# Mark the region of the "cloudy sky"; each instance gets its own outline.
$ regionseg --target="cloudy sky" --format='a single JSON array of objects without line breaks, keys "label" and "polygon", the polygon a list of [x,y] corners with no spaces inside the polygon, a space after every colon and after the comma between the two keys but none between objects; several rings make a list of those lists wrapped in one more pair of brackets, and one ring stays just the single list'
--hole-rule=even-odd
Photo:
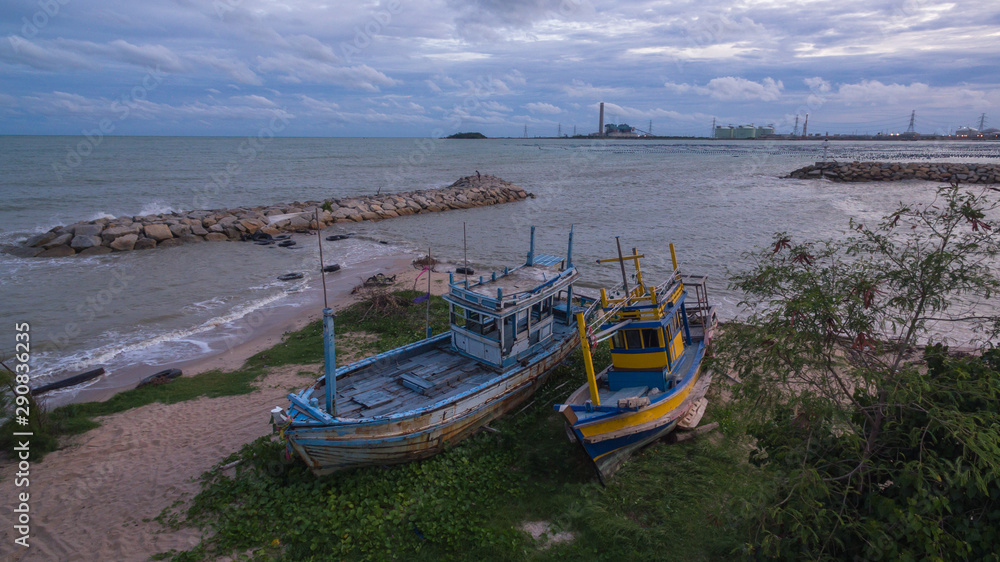
[{"label": "cloudy sky", "polygon": [[111,134],[247,136],[278,122],[284,136],[435,136],[460,131],[478,131],[495,136],[549,136],[597,131],[597,103],[606,102],[606,122],[623,122],[664,135],[708,135],[712,122],[775,124],[779,132],[791,132],[796,115],[809,114],[809,132],[904,132],[915,109],[917,132],[945,133],[987,117],[987,125],[1000,126],[1000,9],[994,1],[866,0],[617,0],[396,0],[324,2],[320,0],[0,0],[0,134],[78,134],[103,128]]}]

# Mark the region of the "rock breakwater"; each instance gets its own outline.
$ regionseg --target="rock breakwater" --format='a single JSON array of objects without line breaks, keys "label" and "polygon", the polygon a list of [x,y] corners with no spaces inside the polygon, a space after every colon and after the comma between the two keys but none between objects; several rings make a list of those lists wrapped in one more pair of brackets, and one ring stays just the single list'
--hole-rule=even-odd
[{"label": "rock breakwater", "polygon": [[1000,183],[1000,165],[996,164],[913,162],[905,163],[873,162],[855,162],[818,162],[791,172],[787,177],[801,179],[825,179],[838,182],[861,182],[909,180],[914,179],[938,182],[958,182],[963,184],[976,183]]},{"label": "rock breakwater", "polygon": [[203,210],[154,215],[105,218],[58,227],[30,238],[10,252],[25,257],[55,257],[99,255],[117,252],[171,247],[189,243],[244,240],[259,233],[271,235],[308,229],[319,230],[335,223],[373,221],[426,212],[437,212],[513,202],[534,196],[521,187],[494,176],[484,175],[462,177],[448,187],[391,194],[380,194],[322,201],[295,202],[290,204],[215,210]]}]

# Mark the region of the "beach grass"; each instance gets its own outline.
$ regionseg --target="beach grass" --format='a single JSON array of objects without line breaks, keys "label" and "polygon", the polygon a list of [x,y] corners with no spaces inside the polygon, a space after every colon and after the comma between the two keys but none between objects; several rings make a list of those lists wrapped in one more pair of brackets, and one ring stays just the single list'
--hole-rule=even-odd
[{"label": "beach grass", "polygon": [[[527,404],[489,425],[496,431],[483,431],[429,459],[400,465],[356,469],[317,479],[297,457],[286,456],[285,445],[271,436],[262,437],[219,463],[218,468],[239,461],[231,470],[214,470],[203,475],[203,488],[183,512],[174,507],[161,514],[160,521],[171,526],[194,525],[205,531],[205,540],[191,551],[162,553],[160,557],[180,561],[212,559],[238,552],[257,558],[296,560],[356,559],[459,560],[559,560],[582,557],[605,559],[624,557],[647,560],[729,560],[742,548],[747,506],[768,489],[766,473],[746,462],[747,449],[735,431],[673,445],[658,443],[633,456],[606,488],[598,482],[593,466],[578,445],[567,440],[563,419],[552,407],[582,383],[582,355],[578,352],[556,369]],[[399,326],[405,322],[366,317],[363,303],[338,316],[338,320],[377,337],[374,350],[422,338],[421,330]],[[297,361],[305,360],[293,348],[301,341],[318,342],[315,325],[286,339],[289,349],[268,355],[268,362],[288,354]],[[528,522],[545,522],[550,536],[573,537],[565,542],[534,541],[521,527]],[[594,358],[599,367],[610,362],[610,354],[603,348]],[[713,408],[706,419],[727,416],[723,409]]]}]

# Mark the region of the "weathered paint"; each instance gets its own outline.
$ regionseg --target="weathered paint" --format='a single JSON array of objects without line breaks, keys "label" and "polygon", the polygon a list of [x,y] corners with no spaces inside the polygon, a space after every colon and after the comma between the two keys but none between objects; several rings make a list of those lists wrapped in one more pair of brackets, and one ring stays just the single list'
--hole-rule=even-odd
[{"label": "weathered paint", "polygon": [[316,474],[326,474],[336,470],[360,466],[401,463],[428,457],[440,452],[446,446],[462,440],[483,425],[512,409],[529,397],[545,379],[549,372],[569,355],[579,341],[571,333],[551,351],[535,358],[527,367],[519,368],[452,400],[439,403],[424,411],[395,414],[382,419],[354,420],[339,420],[316,427],[294,427],[284,431],[290,443]]},{"label": "weathered paint", "polygon": [[[449,332],[360,361],[319,379],[313,386],[289,395],[288,422],[280,432],[317,475],[357,466],[399,463],[428,457],[457,442],[527,399],[555,366],[562,362],[579,341],[569,326],[554,327],[557,313],[570,315],[581,309],[567,299],[564,306],[556,307],[561,290],[569,293],[580,273],[560,257],[534,254],[533,238],[527,264],[472,284],[451,282],[445,299],[450,303],[495,319],[524,313],[528,319],[527,330],[498,359],[471,346],[457,347],[453,339],[459,326],[453,324]],[[342,388],[337,408],[319,406],[319,394],[337,393]],[[532,324],[530,308],[551,298],[548,308],[539,308],[541,318]],[[515,289],[507,296],[495,288],[505,283]],[[519,276],[535,282],[533,287],[520,286]],[[494,341],[482,335],[476,342]]]},{"label": "weathered paint", "polygon": [[[593,380],[592,370],[587,370],[588,382],[577,389],[557,410],[564,415],[574,436],[593,461],[603,482],[613,474],[632,452],[670,433],[691,408],[704,397],[711,379],[710,374],[702,374],[701,365],[714,325],[714,314],[704,295],[704,277],[696,285],[696,302],[689,304],[681,276],[676,270],[661,287],[646,287],[641,280],[638,252],[634,249],[630,255],[601,261],[622,263],[629,259],[635,264],[637,285],[620,299],[609,299],[607,290],[601,289],[601,302],[606,314],[600,321],[603,337],[620,334],[612,346],[612,365]],[[698,326],[700,332],[693,338],[687,309],[694,306],[702,319],[711,319],[711,324]],[[584,344],[585,359],[589,359],[589,348],[582,324],[579,331]],[[656,329],[656,339],[651,341],[640,330]],[[628,339],[640,342],[629,347]]]}]

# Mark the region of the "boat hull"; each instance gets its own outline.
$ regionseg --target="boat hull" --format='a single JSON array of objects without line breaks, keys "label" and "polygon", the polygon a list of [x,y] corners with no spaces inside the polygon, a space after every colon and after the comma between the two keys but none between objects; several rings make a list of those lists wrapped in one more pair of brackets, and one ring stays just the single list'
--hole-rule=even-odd
[{"label": "boat hull", "polygon": [[486,385],[412,415],[397,415],[361,420],[336,420],[331,424],[292,426],[283,431],[290,445],[304,460],[315,474],[324,475],[339,470],[365,466],[397,464],[427,458],[468,437],[481,427],[506,413],[529,398],[544,381],[551,370],[560,364],[579,343],[577,338],[571,336],[563,339],[558,345],[528,361],[525,366],[518,366]]},{"label": "boat hull", "polygon": [[674,418],[656,427],[628,436],[597,444],[588,444],[581,440],[586,451],[593,461],[602,483],[606,483],[633,453],[652,443],[661,439],[673,432],[677,425],[678,418]]},{"label": "boat hull", "polygon": [[[654,442],[667,436],[676,429],[680,420],[685,417],[695,404],[702,400],[711,381],[710,372],[701,373],[700,363],[686,385],[671,398],[649,404],[634,411],[625,411],[610,417],[603,417],[597,422],[579,421],[575,413],[566,406],[560,409],[566,418],[574,435],[594,464],[602,483],[610,479],[621,466],[633,453]],[[589,396],[589,387],[585,383],[569,397],[566,404],[583,404]]]}]

